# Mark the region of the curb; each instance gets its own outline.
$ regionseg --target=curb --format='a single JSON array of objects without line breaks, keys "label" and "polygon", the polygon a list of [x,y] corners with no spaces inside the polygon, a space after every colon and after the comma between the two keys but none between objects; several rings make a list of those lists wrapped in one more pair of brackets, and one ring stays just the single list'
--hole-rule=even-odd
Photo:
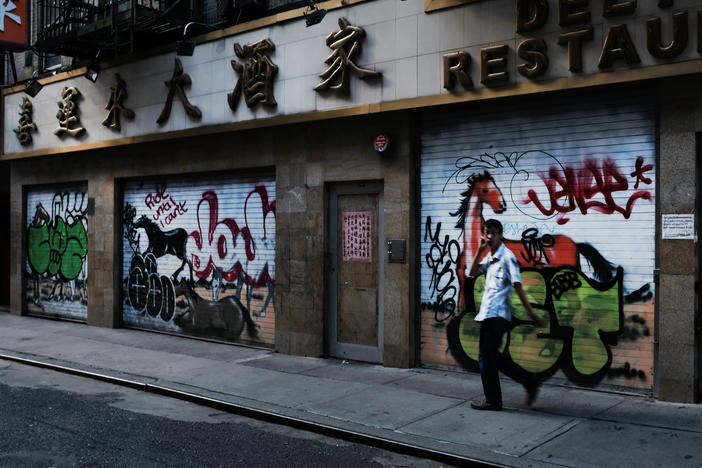
[{"label": "curb", "polygon": [[375,436],[310,421],[255,408],[161,386],[107,375],[5,354],[0,354],[0,359],[100,381],[180,400],[234,414],[271,423],[282,425],[348,441],[391,451],[398,453],[432,460],[458,466],[508,468],[504,465],[401,442],[387,438]]}]

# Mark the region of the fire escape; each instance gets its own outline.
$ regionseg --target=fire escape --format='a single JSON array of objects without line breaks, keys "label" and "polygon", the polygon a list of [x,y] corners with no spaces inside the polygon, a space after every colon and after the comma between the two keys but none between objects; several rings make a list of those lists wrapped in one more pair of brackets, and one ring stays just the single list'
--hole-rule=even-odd
[{"label": "fire escape", "polygon": [[33,45],[35,49],[43,52],[86,59],[93,59],[99,51],[101,59],[129,54],[139,50],[154,47],[164,43],[173,42],[182,37],[184,26],[191,21],[200,21],[202,8],[199,0],[37,0],[38,20],[37,42]]},{"label": "fire escape", "polygon": [[197,34],[245,22],[290,9],[313,6],[318,0],[36,0],[37,38],[33,46],[35,51],[77,58],[84,62],[96,60],[98,53],[101,60],[122,56],[182,39],[185,25],[193,21],[201,26],[190,30]]}]

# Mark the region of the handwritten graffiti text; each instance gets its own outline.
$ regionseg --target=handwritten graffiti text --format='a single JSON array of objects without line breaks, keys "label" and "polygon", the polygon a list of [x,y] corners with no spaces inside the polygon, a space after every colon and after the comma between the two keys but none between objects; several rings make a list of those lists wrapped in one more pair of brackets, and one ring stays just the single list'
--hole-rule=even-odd
[{"label": "handwritten graffiti text", "polygon": [[179,216],[189,211],[185,206],[187,201],[178,202],[169,194],[166,192],[167,186],[164,184],[156,189],[155,193],[148,193],[144,200],[144,202],[149,209],[157,211],[152,216],[154,220],[159,222],[162,227],[169,225]]},{"label": "handwritten graffiti text", "polygon": [[458,263],[460,256],[460,247],[458,242],[446,235],[440,240],[441,223],[437,223],[435,230],[432,234],[431,218],[427,216],[424,241],[431,240],[432,244],[424,259],[431,270],[432,276],[429,287],[432,291],[431,298],[436,294],[436,300],[434,304],[424,304],[434,310],[437,321],[442,321],[454,315],[456,308],[456,298],[458,291],[454,284],[455,274],[455,267]]},{"label": "handwritten graffiti text", "polygon": [[[570,220],[564,215],[577,209],[584,215],[591,210],[606,214],[621,213],[627,220],[631,215],[635,201],[639,199],[651,200],[651,193],[647,190],[640,190],[631,194],[624,206],[620,206],[614,199],[613,195],[617,192],[628,191],[629,183],[627,179],[621,172],[614,161],[607,159],[600,164],[596,161],[588,161],[583,168],[576,170],[570,167],[558,168],[552,166],[547,175],[541,175],[549,194],[550,207],[545,206],[534,189],[530,189],[524,204],[533,203],[543,215],[551,216],[556,212],[560,214],[557,222],[561,225]],[[652,182],[650,178],[644,177],[644,173],[653,169],[651,165],[643,166],[643,158],[639,157],[637,161],[636,170],[630,175],[636,179],[635,188],[642,182],[647,185]],[[603,201],[593,199],[601,194]]]},{"label": "handwritten graffiti text", "polygon": [[544,263],[551,263],[545,249],[553,247],[555,240],[553,236],[546,234],[539,238],[538,235],[538,229],[534,228],[529,228],[523,232],[521,241],[525,249],[520,253],[525,262],[537,264]]}]

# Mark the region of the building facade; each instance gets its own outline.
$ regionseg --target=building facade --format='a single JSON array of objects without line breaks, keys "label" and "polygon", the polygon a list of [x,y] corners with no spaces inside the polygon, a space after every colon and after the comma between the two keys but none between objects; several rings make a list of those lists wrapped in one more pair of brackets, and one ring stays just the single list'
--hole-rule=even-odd
[{"label": "building facade", "polygon": [[375,0],[322,2],[327,12],[321,23],[306,27],[302,8],[199,36],[193,56],[176,56],[173,46],[102,66],[95,84],[86,80],[79,69],[44,80],[41,92],[30,99],[16,87],[4,92],[3,156],[11,167],[11,312],[69,319],[107,327],[129,327],[266,347],[285,353],[355,359],[397,367],[422,366],[477,369],[477,328],[472,318],[481,298],[482,280],[464,277],[486,218],[503,222],[507,246],[517,255],[529,300],[549,322],[549,329],[537,329],[515,302],[515,323],[503,351],[526,370],[562,384],[646,393],[665,400],[695,402],[701,399],[700,387],[697,222],[702,56],[702,14],[693,0],[655,3],[550,1]]}]

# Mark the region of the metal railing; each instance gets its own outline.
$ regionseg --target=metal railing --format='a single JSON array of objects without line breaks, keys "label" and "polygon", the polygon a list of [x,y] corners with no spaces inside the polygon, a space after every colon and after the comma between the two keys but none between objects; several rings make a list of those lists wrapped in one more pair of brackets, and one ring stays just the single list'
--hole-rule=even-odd
[{"label": "metal railing", "polygon": [[39,35],[43,34],[45,38],[65,36],[79,31],[84,26],[108,17],[116,12],[119,13],[130,10],[133,6],[143,7],[159,13],[167,10],[170,2],[174,4],[173,0],[118,0],[114,1],[98,0],[38,0],[37,5],[40,15]]},{"label": "metal railing", "polygon": [[300,7],[308,4],[310,0],[36,0],[37,23],[36,50],[61,55],[90,57],[97,50],[111,50],[117,55],[175,40],[182,34],[182,28],[190,21],[204,22],[210,26],[221,27],[254,19],[283,10]]}]

